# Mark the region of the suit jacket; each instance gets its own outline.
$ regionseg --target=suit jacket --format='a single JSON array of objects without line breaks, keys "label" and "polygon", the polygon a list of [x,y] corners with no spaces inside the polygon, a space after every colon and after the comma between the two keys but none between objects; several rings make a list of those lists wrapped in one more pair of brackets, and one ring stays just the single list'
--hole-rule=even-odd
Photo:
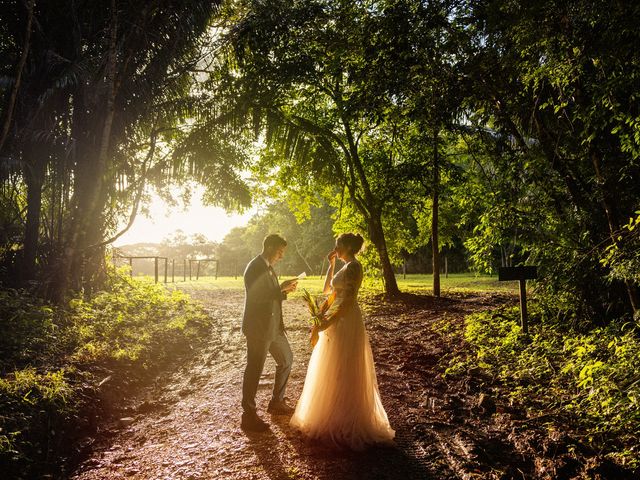
[{"label": "suit jacket", "polygon": [[279,333],[284,331],[284,325],[282,313],[282,300],[286,299],[286,294],[281,292],[277,277],[274,271],[268,267],[264,259],[259,255],[249,262],[244,273],[245,299],[243,316],[242,331],[245,336],[269,341],[274,340]]}]

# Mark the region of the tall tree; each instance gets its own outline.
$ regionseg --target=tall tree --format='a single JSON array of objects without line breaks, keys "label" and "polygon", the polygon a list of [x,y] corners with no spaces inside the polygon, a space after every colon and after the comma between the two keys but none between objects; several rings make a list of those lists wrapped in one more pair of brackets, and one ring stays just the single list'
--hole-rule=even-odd
[{"label": "tall tree", "polygon": [[[0,17],[9,37],[0,46],[12,60],[2,64],[3,74],[21,81],[12,106],[14,94],[8,94],[1,110],[11,124],[1,155],[1,171],[17,176],[2,176],[9,181],[20,197],[26,197],[26,228],[21,240],[23,268],[11,267],[24,273],[25,282],[35,277],[36,267],[50,279],[51,295],[61,299],[67,288],[89,287],[100,275],[105,245],[115,238],[123,217],[128,217],[127,227],[131,225],[149,183],[162,187],[171,181],[199,180],[207,186],[207,201],[230,207],[249,204],[249,193],[239,173],[247,155],[233,136],[219,132],[202,133],[204,94],[198,87],[198,71],[208,52],[206,39],[219,2],[191,1],[175,3],[163,0],[126,2],[115,0],[108,2],[37,3],[32,11],[34,29],[29,42],[21,41],[27,20],[13,9],[2,10]],[[20,47],[24,43],[30,47],[25,63]]]},{"label": "tall tree", "polygon": [[358,214],[363,218],[366,231],[378,253],[387,295],[397,295],[398,288],[390,258],[383,218],[389,212],[390,200],[403,193],[403,168],[397,168],[407,159],[398,157],[396,143],[403,140],[397,136],[395,126],[406,121],[397,115],[399,110],[397,89],[393,85],[393,68],[407,68],[407,62],[398,56],[408,55],[411,24],[409,12],[368,5],[357,2],[327,1],[302,2],[285,0],[266,5],[262,2],[249,2],[238,7],[229,17],[233,21],[228,34],[233,50],[212,76],[213,89],[226,93],[226,101],[233,91],[234,101],[220,107],[234,113],[223,119],[247,126],[254,125],[266,145],[262,157],[262,171],[279,176],[281,187],[297,192],[329,189],[331,195],[341,197],[342,188]]},{"label": "tall tree", "polygon": [[[404,0],[390,0],[384,3],[384,38],[374,48],[388,52],[379,63],[384,70],[388,88],[402,112],[403,119],[414,127],[411,140],[416,141],[423,154],[414,155],[419,165],[426,170],[425,174],[414,172],[413,178],[421,178],[431,201],[431,232],[433,283],[434,296],[440,296],[440,263],[439,212],[443,189],[440,178],[454,167],[448,157],[443,154],[451,137],[447,134],[457,129],[461,117],[464,80],[462,75],[465,56],[465,43],[468,37],[464,32],[465,28],[459,21],[460,2],[442,1],[420,2]],[[402,42],[389,49],[394,37],[403,38]]]},{"label": "tall tree", "polygon": [[[361,143],[363,134],[370,127],[361,97],[362,40],[363,28],[349,30],[358,16],[362,19],[361,7],[333,2],[295,2],[281,1],[268,4],[250,1],[246,11],[240,9],[242,20],[231,29],[232,55],[212,78],[217,91],[223,81],[230,87],[225,93],[238,91],[237,100],[228,106],[236,119],[240,117],[245,124],[254,123],[258,133],[264,135],[263,171],[273,166],[282,173],[289,172],[289,181],[306,176],[306,182],[298,181],[296,186],[280,181],[281,188],[305,186],[318,189],[320,185],[332,185],[337,190],[344,186],[351,200],[367,220],[370,238],[378,250],[389,293],[397,293],[397,286],[387,252],[381,218],[381,206],[373,194],[363,161]],[[239,18],[235,11],[231,18]]]}]

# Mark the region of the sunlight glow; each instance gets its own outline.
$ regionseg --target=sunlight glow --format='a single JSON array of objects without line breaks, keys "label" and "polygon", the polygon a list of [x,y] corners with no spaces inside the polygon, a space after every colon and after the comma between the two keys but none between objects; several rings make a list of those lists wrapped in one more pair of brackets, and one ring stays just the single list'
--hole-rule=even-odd
[{"label": "sunlight glow", "polygon": [[202,234],[210,240],[220,242],[231,229],[238,226],[244,226],[257,210],[253,208],[242,214],[229,214],[222,208],[203,205],[201,199],[205,188],[199,186],[194,187],[190,205],[186,206],[182,204],[174,207],[170,206],[157,195],[153,193],[148,217],[143,214],[138,214],[132,227],[114,243],[115,247],[139,243],[158,243],[178,230],[182,230],[188,237],[197,233]]}]

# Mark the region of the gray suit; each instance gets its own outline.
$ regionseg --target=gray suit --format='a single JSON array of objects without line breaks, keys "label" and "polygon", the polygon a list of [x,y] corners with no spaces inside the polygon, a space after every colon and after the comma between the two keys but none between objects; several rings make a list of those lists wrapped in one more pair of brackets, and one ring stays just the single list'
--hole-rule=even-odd
[{"label": "gray suit", "polygon": [[281,292],[276,275],[272,268],[268,266],[265,260],[259,255],[250,261],[244,272],[245,300],[243,316],[242,331],[247,339],[247,364],[243,378],[242,403],[243,411],[256,411],[255,399],[260,377],[262,373],[267,354],[270,352],[277,364],[272,401],[282,401],[291,368],[293,356],[285,334],[282,313],[282,301],[287,295]]}]

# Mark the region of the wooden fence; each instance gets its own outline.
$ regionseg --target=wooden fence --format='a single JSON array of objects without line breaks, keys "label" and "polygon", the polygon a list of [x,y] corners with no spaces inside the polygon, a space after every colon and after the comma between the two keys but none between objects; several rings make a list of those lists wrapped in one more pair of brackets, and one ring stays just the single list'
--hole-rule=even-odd
[{"label": "wooden fence", "polygon": [[[114,254],[113,259],[114,266],[117,262],[117,259],[123,259],[128,261],[130,268],[130,273],[133,277],[133,261],[141,259],[154,260],[154,279],[157,284],[159,280],[159,267],[161,259],[164,265],[164,283],[168,283],[168,258],[161,256],[133,256]],[[182,259],[183,269],[183,281],[186,281],[188,272],[189,280],[193,279],[194,264],[196,264],[195,273],[196,280],[199,279],[202,263],[215,263],[215,279],[218,279],[219,265],[219,260],[215,259]],[[176,259],[171,259],[171,282],[175,283],[175,273]]]}]

